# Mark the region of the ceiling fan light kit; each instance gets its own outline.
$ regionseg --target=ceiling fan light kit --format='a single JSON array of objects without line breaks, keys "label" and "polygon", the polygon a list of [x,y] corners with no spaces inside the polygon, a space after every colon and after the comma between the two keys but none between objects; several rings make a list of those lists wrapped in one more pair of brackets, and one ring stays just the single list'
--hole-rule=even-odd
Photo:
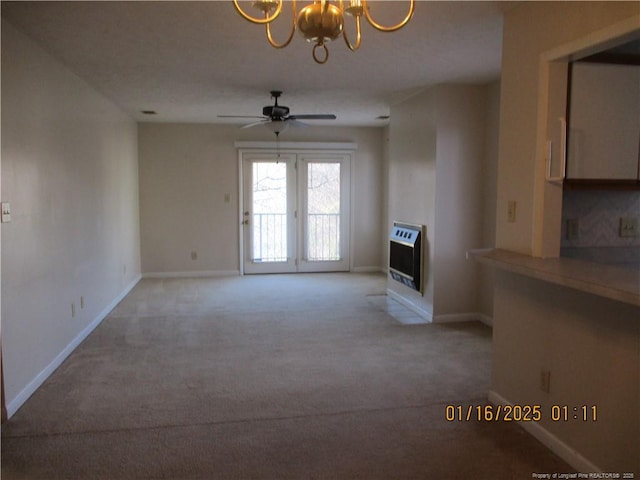
[{"label": "ceiling fan light kit", "polygon": [[[297,11],[296,0],[291,0],[292,12],[292,23],[288,38],[282,43],[276,42],[272,36],[270,26],[280,15],[285,0],[256,0],[252,2],[253,7],[262,12],[263,18],[251,16],[244,11],[239,4],[239,0],[233,0],[234,7],[242,17],[252,23],[265,25],[267,40],[274,48],[283,48],[289,45],[297,28],[306,40],[314,44],[312,55],[316,63],[323,64],[327,62],[329,55],[326,42],[337,39],[341,34],[350,50],[355,51],[361,46],[361,20],[363,16],[371,26],[380,31],[391,32],[398,30],[406,25],[413,15],[415,7],[415,0],[409,0],[409,10],[405,18],[397,24],[392,26],[384,26],[374,21],[370,14],[367,0],[352,0],[346,1],[315,0],[310,4]],[[345,27],[345,14],[355,17],[356,37],[354,44],[349,40]]]},{"label": "ceiling fan light kit", "polygon": [[264,123],[264,126],[271,131],[277,136],[285,131],[289,128],[289,122],[282,120],[272,120],[272,121]]}]

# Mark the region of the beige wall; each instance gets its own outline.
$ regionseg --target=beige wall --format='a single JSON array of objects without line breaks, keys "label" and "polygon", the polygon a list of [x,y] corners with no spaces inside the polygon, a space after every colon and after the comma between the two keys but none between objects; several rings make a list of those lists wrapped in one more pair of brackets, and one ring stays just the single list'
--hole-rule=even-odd
[{"label": "beige wall", "polygon": [[471,249],[493,245],[495,190],[491,190],[495,184],[495,146],[497,142],[497,121],[499,84],[489,86],[443,85],[432,88],[392,108],[388,154],[388,221],[385,230],[388,232],[394,220],[427,225],[427,258],[425,262],[425,287],[423,296],[390,279],[388,285],[390,291],[413,303],[427,315],[438,321],[469,318],[481,314],[487,317],[491,316],[491,301],[486,299],[490,290],[490,274],[481,278],[486,283],[480,288],[478,265],[466,259],[466,252]]},{"label": "beige wall", "polygon": [[[2,28],[2,199],[11,203],[13,221],[2,225],[2,349],[7,402],[10,415],[39,385],[133,285],[140,276],[137,147],[137,124],[3,20]],[[72,319],[72,303],[76,308]]]},{"label": "beige wall", "polygon": [[388,273],[389,253],[388,239],[391,226],[389,222],[390,217],[389,212],[390,201],[389,197],[390,179],[389,173],[390,171],[390,126],[385,126],[383,133],[383,162],[382,166],[383,172],[382,197],[382,205],[381,216],[382,222],[379,234],[382,247],[380,264],[384,272]]},{"label": "beige wall", "polygon": [[[543,87],[540,81],[541,63],[544,54],[559,47],[592,35],[596,37],[600,30],[639,13],[640,6],[639,2],[526,2],[506,12],[504,24],[500,128],[501,135],[499,151],[496,242],[499,247],[527,254],[536,254],[534,245],[541,232],[542,225],[534,225],[543,203],[540,182],[540,174],[544,175],[546,135],[538,136],[538,126],[541,94]],[[517,201],[517,220],[511,224],[507,220],[507,205],[510,200]],[[558,210],[560,205],[551,205]]]},{"label": "beige wall", "polygon": [[[485,147],[484,168],[482,188],[482,248],[490,248],[495,246],[496,220],[497,174],[499,136],[500,106],[500,83],[496,82],[487,87],[487,110],[485,130]],[[493,318],[493,289],[494,273],[493,268],[485,265],[480,265],[478,281],[479,311],[488,318]]]},{"label": "beige wall", "polygon": [[484,210],[484,202],[493,196],[493,192],[486,191],[485,186],[495,178],[496,171],[486,167],[496,163],[488,161],[487,140],[497,139],[497,129],[488,132],[487,126],[497,127],[496,120],[489,115],[491,102],[498,98],[490,95],[488,86],[465,86],[449,85],[438,88],[438,124],[436,180],[436,224],[434,232],[435,305],[434,310],[435,319],[452,314],[480,312],[479,266],[473,261],[469,261],[465,255],[468,250],[489,246],[483,236],[485,225],[495,225],[493,211]]},{"label": "beige wall", "polygon": [[388,280],[388,288],[431,315],[433,314],[434,294],[433,243],[435,223],[435,209],[436,145],[437,130],[436,121],[436,94],[432,89],[391,108],[391,122],[389,127],[388,168],[388,216],[385,230],[388,236],[394,221],[398,221],[426,225],[426,230],[424,259],[423,296],[392,280]]},{"label": "beige wall", "polygon": [[[640,423],[639,412],[640,364],[639,309],[635,307],[557,287],[508,273],[500,273],[495,289],[493,386],[491,395],[516,404],[541,404],[545,413],[554,405],[596,405],[599,413],[598,423],[544,421],[539,424],[526,426],[581,471],[600,469],[607,472],[640,471]],[[496,242],[498,247],[531,254],[540,235],[538,217],[557,217],[559,204],[544,204],[544,188],[551,188],[544,181],[544,158],[540,144],[546,141],[546,118],[540,118],[546,88],[541,81],[542,62],[553,49],[567,53],[566,45],[573,44],[582,48],[597,39],[602,39],[621,22],[640,27],[640,4],[636,2],[527,2],[506,12],[504,27],[503,64],[497,197],[497,219]],[[551,388],[548,394],[539,389],[541,369],[551,370]],[[518,201],[516,222],[508,223],[506,217],[508,199]]]},{"label": "beige wall", "polygon": [[[493,339],[494,343],[492,397],[506,400],[515,405],[541,405],[543,420],[533,425],[527,425],[536,436],[571,463],[579,471],[640,472],[640,394],[639,372],[640,314],[638,307],[598,297],[567,288],[499,271],[496,276],[496,286]],[[551,410],[554,405],[570,407],[568,421],[551,421]],[[597,422],[581,420],[581,405],[597,406]],[[540,373],[543,369],[551,372],[549,394],[540,390]]]},{"label": "beige wall", "polygon": [[[152,274],[174,274],[178,272],[190,272],[200,274],[234,274],[239,272],[238,231],[239,199],[238,154],[234,141],[274,141],[273,134],[262,128],[240,129],[236,126],[201,124],[172,124],[146,123],[139,126],[140,193],[142,260],[143,273]],[[383,128],[317,127],[303,129],[290,129],[280,137],[282,142],[354,142],[358,145],[352,164],[352,261],[354,270],[379,270],[382,244],[379,234],[383,196]],[[191,251],[197,252],[197,261],[191,258]],[[225,194],[229,194],[230,202],[225,202]]]}]

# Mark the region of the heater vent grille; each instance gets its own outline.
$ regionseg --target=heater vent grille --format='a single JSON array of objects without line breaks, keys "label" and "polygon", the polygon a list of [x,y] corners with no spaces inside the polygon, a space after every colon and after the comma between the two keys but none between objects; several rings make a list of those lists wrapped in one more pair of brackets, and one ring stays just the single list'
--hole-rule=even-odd
[{"label": "heater vent grille", "polygon": [[422,239],[424,226],[395,222],[390,235],[389,266],[390,275],[393,279],[413,289],[422,293]]}]

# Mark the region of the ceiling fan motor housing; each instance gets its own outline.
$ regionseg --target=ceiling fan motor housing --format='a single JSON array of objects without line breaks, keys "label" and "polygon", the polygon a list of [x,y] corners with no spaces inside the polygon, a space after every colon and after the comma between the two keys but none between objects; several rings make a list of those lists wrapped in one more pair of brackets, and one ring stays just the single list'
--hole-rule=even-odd
[{"label": "ceiling fan motor housing", "polygon": [[286,106],[272,105],[274,106],[267,106],[263,107],[263,115],[271,118],[272,119],[281,119],[285,117],[289,114],[289,108]]}]

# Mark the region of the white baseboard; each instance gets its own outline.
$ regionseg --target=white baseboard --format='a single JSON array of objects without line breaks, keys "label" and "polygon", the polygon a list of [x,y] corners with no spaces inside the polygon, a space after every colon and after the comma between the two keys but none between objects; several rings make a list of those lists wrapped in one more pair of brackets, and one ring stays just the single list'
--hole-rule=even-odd
[{"label": "white baseboard", "polygon": [[142,277],[138,275],[131,283],[124,288],[122,292],[105,307],[94,319],[90,324],[86,327],[25,387],[18,395],[7,404],[7,415],[10,419],[17,411],[46,380],[66,359],[77,347],[107,316],[124,298],[135,286],[139,282]]},{"label": "white baseboard", "polygon": [[468,313],[448,314],[434,315],[433,320],[434,323],[449,323],[460,322],[475,321],[479,321],[490,327],[494,326],[493,325],[493,319],[490,317],[481,313],[473,312]]},{"label": "white baseboard", "polygon": [[430,311],[408,298],[390,289],[387,289],[387,295],[405,306],[425,320],[425,323],[448,323],[474,321],[479,321],[490,327],[493,327],[493,319],[490,317],[481,313],[472,312],[470,313],[446,314],[435,315]]},{"label": "white baseboard", "polygon": [[455,313],[453,314],[442,314],[434,315],[433,323],[452,323],[473,321],[478,320],[477,314],[473,313]]},{"label": "white baseboard", "polygon": [[220,271],[216,270],[214,271],[189,271],[167,272],[147,272],[142,275],[143,278],[165,279],[174,278],[207,278],[220,277],[237,276],[241,275],[239,270]]},{"label": "white baseboard", "polygon": [[477,313],[477,320],[492,328],[493,328],[493,318],[481,313]]},{"label": "white baseboard", "polygon": [[409,299],[390,289],[387,289],[387,295],[400,303],[405,306],[412,311],[425,320],[425,323],[429,323],[433,322],[433,316],[432,312],[428,310]]},{"label": "white baseboard", "polygon": [[[521,427],[568,463],[579,472],[597,472],[601,474],[602,470],[580,454],[580,453],[558,438],[536,422],[517,422]],[[488,395],[489,402],[495,405],[514,405],[492,389]]]}]

